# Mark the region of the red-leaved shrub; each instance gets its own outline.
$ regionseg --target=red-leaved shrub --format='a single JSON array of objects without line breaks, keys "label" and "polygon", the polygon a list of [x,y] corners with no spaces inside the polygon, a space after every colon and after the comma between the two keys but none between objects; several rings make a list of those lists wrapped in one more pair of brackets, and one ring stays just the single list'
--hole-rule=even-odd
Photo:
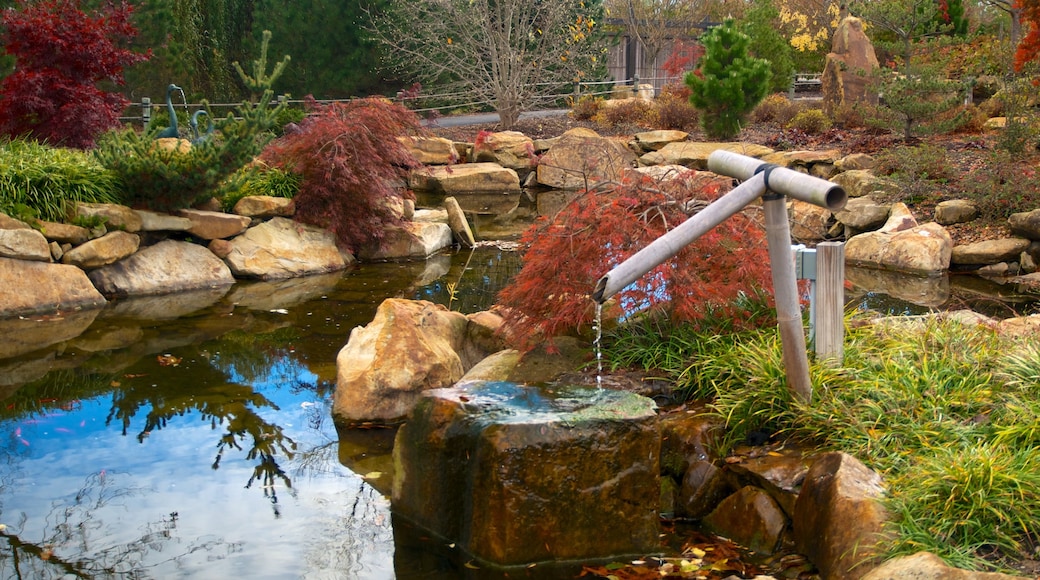
[{"label": "red-leaved shrub", "polygon": [[385,226],[400,224],[401,216],[394,208],[410,193],[400,186],[408,171],[420,165],[398,137],[422,133],[420,119],[411,111],[381,98],[366,98],[353,101],[321,105],[310,99],[308,105],[312,112],[299,126],[271,144],[262,155],[263,160],[273,166],[301,177],[300,192],[294,197],[297,220],[328,229],[334,233],[342,246],[354,253],[384,239]]},{"label": "red-leaved shrub", "polygon": [[[497,299],[505,307],[507,325],[525,348],[591,324],[594,312],[590,297],[598,280],[612,268],[688,218],[687,211],[715,200],[729,185],[729,180],[691,171],[676,179],[662,182],[633,174],[621,184],[614,184],[601,191],[584,192],[555,216],[531,227],[521,239],[526,248],[522,269]],[[737,297],[771,288],[768,253],[763,229],[744,213],[732,216],[617,295],[618,304],[625,310],[665,310],[674,320],[695,323],[710,313],[734,318],[736,328],[749,313],[742,311]]]},{"label": "red-leaved shrub", "polygon": [[105,81],[123,85],[123,68],[149,57],[123,48],[138,33],[131,23],[132,6],[126,2],[105,4],[105,8],[90,16],[82,11],[80,0],[48,0],[33,2],[21,0],[18,9],[4,9],[2,20],[5,51],[17,59],[15,70],[0,83],[0,134],[30,137],[50,144],[78,148],[90,148],[100,134],[118,124],[118,117],[129,101],[121,94],[102,91],[96,84]]}]

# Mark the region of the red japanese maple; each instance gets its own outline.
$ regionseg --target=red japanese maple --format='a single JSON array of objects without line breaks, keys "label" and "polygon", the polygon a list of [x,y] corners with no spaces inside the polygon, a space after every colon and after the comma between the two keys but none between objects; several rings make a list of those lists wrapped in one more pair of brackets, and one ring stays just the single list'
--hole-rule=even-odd
[{"label": "red japanese maple", "polygon": [[302,179],[299,193],[295,196],[296,220],[330,229],[344,247],[355,252],[383,239],[386,225],[401,223],[401,215],[392,208],[408,193],[401,185],[410,169],[419,165],[410,151],[397,137],[421,133],[420,120],[413,112],[379,97],[321,105],[309,98],[310,114],[294,129],[265,149],[262,159],[273,166],[300,175]]},{"label": "red japanese maple", "polygon": [[1029,62],[1037,59],[1040,54],[1040,0],[1016,0],[1015,4],[1021,11],[1020,18],[1023,23],[1028,23],[1028,32],[1020,41],[1015,54],[1014,67],[1019,71]]},{"label": "red japanese maple", "polygon": [[15,71],[0,83],[0,133],[13,136],[27,136],[50,144],[81,148],[90,148],[98,135],[117,124],[119,115],[129,102],[119,93],[106,92],[97,86],[102,81],[122,86],[124,67],[147,59],[149,55],[135,53],[123,47],[138,33],[130,21],[132,6],[125,2],[111,4],[91,15],[81,9],[81,0],[46,0],[35,2],[20,0],[17,9],[6,9],[1,17],[4,30],[2,37],[6,53],[16,56]]},{"label": "red japanese maple", "polygon": [[[600,276],[686,219],[689,209],[715,200],[729,184],[710,174],[690,172],[685,177],[661,183],[635,175],[618,185],[582,194],[553,218],[531,228],[522,239],[527,248],[523,268],[499,296],[499,303],[507,307],[507,324],[528,348],[540,340],[591,325],[594,311],[590,297]],[[753,295],[771,287],[767,246],[762,227],[743,213],[732,216],[643,277],[641,281],[618,293],[618,304],[626,310],[664,309],[677,321],[698,321],[710,313],[733,318],[738,328],[745,314],[736,298],[742,293]]]}]

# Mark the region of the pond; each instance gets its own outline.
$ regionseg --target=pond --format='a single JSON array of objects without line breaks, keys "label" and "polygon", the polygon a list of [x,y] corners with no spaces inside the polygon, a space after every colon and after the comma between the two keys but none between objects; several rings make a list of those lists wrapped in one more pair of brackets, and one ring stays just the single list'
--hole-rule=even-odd
[{"label": "pond", "polygon": [[[517,253],[485,248],[476,252],[437,256],[425,263],[367,265],[347,272],[274,283],[241,283],[229,291],[121,301],[98,313],[9,321],[0,333],[23,337],[0,350],[0,578],[114,577],[119,578],[231,577],[244,574],[251,578],[349,578],[438,577],[447,564],[420,551],[413,560],[403,557],[424,540],[398,530],[396,542],[385,489],[379,489],[379,473],[388,471],[392,431],[361,432],[341,442],[331,420],[330,405],[336,378],[335,357],[354,326],[367,324],[384,297],[426,298],[469,313],[489,307],[497,290],[520,265]],[[35,349],[27,324],[61,341]]]},{"label": "pond", "polygon": [[[278,282],[238,283],[232,289],[120,301],[99,312],[0,321],[0,365],[0,578],[219,578],[243,575],[253,578],[493,578],[452,558],[450,548],[391,518],[387,487],[393,431],[374,429],[338,434],[331,420],[330,406],[336,378],[335,358],[352,328],[369,323],[379,303],[387,297],[424,298],[463,312],[483,311],[520,265],[517,253],[497,247],[436,256],[423,263],[368,264],[345,272]],[[862,308],[880,304],[877,292],[852,292],[852,303]],[[922,306],[886,300],[884,309],[911,314]],[[514,575],[547,578],[553,574],[536,570]]]}]

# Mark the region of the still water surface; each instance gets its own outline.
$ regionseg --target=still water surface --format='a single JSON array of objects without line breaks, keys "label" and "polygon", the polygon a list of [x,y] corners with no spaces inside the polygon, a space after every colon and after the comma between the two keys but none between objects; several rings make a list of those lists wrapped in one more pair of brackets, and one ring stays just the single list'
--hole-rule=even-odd
[{"label": "still water surface", "polygon": [[[278,282],[237,283],[232,289],[117,302],[98,312],[0,322],[0,578],[342,578],[346,579],[491,578],[450,558],[451,549],[391,519],[387,497],[393,432],[377,430],[336,433],[329,410],[336,379],[335,359],[353,327],[369,323],[379,303],[387,297],[424,298],[467,313],[489,308],[496,293],[519,268],[518,254],[489,247],[410,264],[370,264],[346,272]],[[934,308],[896,300],[882,303],[875,292],[853,293],[850,306],[907,314]],[[538,570],[513,576],[549,577]],[[940,287],[939,300],[951,301]]]},{"label": "still water surface", "polygon": [[[439,256],[424,264],[370,264],[347,272],[275,283],[241,283],[229,290],[163,299],[127,300],[80,319],[67,317],[86,330],[53,330],[70,320],[10,321],[0,332],[28,338],[10,343],[0,361],[0,578],[457,578],[448,563],[402,546],[395,553],[395,534],[382,481],[389,467],[390,432],[357,433],[341,442],[332,423],[330,406],[336,375],[335,358],[352,328],[369,323],[377,306],[386,297],[421,298],[451,305],[452,309],[473,313],[491,305],[495,292],[519,266],[518,256],[492,248],[452,256]],[[52,328],[49,336],[71,335],[61,342],[36,349],[25,325]],[[399,532],[396,544],[416,543]]]}]

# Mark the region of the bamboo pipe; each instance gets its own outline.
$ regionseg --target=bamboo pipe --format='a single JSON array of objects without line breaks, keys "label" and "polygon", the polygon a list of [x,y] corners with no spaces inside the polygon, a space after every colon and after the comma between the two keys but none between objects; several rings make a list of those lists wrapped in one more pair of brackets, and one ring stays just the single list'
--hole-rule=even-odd
[{"label": "bamboo pipe", "polygon": [[709,231],[723,221],[741,210],[764,192],[764,176],[756,175],[751,178],[718,199],[620,264],[611,270],[599,280],[592,294],[592,299],[601,304],[621,290],[639,279],[653,268],[676,255],[684,247]]},{"label": "bamboo pipe", "polygon": [[843,209],[848,198],[846,192],[837,184],[793,170],[766,163],[758,159],[723,150],[717,150],[708,157],[707,168],[715,173],[732,177],[744,181],[759,173],[766,173],[767,179],[765,186],[770,191],[826,208],[834,212]]},{"label": "bamboo pipe", "polygon": [[777,319],[782,345],[783,362],[789,391],[804,404],[811,401],[812,390],[809,372],[804,330],[799,302],[794,262],[791,254],[790,231],[785,197],[777,193],[768,193],[762,197],[770,264],[777,315]]}]

